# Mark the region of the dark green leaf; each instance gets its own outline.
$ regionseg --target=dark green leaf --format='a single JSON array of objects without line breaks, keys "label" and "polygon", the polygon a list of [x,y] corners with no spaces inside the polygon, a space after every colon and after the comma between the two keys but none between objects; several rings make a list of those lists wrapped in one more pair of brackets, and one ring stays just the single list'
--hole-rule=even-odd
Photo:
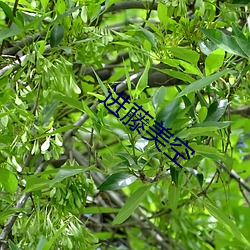
[{"label": "dark green leaf", "polygon": [[155,39],[155,37],[153,33],[148,30],[143,28],[139,26],[140,28],[140,30],[136,32],[136,34],[140,33],[140,35],[143,39],[144,41],[145,39],[149,41],[153,48],[156,48],[157,46]]},{"label": "dark green leaf", "polygon": [[242,57],[246,57],[246,55],[237,42],[236,38],[235,37],[224,34],[222,31],[215,29],[208,29],[200,28],[201,31],[213,42],[220,48],[232,54],[238,55]]},{"label": "dark green leaf", "polygon": [[213,121],[220,121],[218,120],[222,117],[226,110],[228,104],[228,100],[226,99],[221,99],[223,100],[216,101],[210,105],[208,109],[208,113],[206,118],[204,122]]},{"label": "dark green leaf", "polygon": [[0,1],[0,8],[2,8],[6,16],[12,21],[14,21],[14,17],[13,13],[11,9],[7,4],[2,1]]},{"label": "dark green leaf", "polygon": [[179,104],[178,99],[175,99],[165,107],[157,114],[156,119],[159,123],[162,121],[165,128],[170,128],[171,126],[174,122],[179,110]]},{"label": "dark green leaf", "polygon": [[193,168],[186,167],[185,170],[186,170],[191,173],[191,174],[195,176],[195,177],[198,181],[201,187],[202,187],[204,181],[204,177],[202,173]]},{"label": "dark green leaf", "polygon": [[233,4],[241,4],[245,5],[249,4],[250,1],[248,0],[233,0],[232,3]]},{"label": "dark green leaf", "polygon": [[172,181],[174,182],[176,186],[178,186],[178,182],[180,169],[179,167],[178,169],[171,165],[170,166],[170,173]]},{"label": "dark green leaf", "polygon": [[55,26],[54,27],[51,32],[50,41],[50,43],[51,47],[55,47],[60,43],[63,38],[64,33],[64,29],[62,25],[60,24],[59,24]]},{"label": "dark green leaf", "polygon": [[161,104],[164,99],[166,92],[166,87],[162,86],[155,92],[155,93],[152,98],[152,103],[155,110],[157,110],[157,109]]},{"label": "dark green leaf", "polygon": [[137,178],[133,175],[127,173],[121,172],[113,174],[106,179],[98,188],[100,190],[117,190],[129,185],[135,181],[136,179]]}]

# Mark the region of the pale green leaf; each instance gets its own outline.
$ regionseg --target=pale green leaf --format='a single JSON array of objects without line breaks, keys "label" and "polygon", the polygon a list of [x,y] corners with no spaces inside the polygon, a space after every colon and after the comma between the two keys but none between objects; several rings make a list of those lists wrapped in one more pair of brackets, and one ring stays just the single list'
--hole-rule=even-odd
[{"label": "pale green leaf", "polygon": [[205,61],[205,72],[207,76],[212,74],[218,70],[220,69],[223,64],[225,55],[225,51],[221,49],[218,49],[209,54]]},{"label": "pale green leaf", "polygon": [[173,211],[176,210],[180,196],[180,191],[179,186],[178,188],[174,182],[171,182],[168,190],[168,202],[170,207]]},{"label": "pale green leaf", "polygon": [[18,181],[16,177],[12,172],[7,169],[3,168],[0,168],[0,182],[4,188],[5,189],[12,194],[14,194],[16,191],[18,187]]}]

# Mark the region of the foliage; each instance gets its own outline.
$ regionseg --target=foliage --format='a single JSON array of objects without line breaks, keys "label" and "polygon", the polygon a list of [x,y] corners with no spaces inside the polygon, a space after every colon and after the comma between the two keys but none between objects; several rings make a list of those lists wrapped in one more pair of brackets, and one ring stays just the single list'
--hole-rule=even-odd
[{"label": "foliage", "polygon": [[[182,0],[161,1],[73,0],[42,1],[28,0],[0,1],[0,110],[0,190],[0,221],[1,225],[0,238],[1,249],[186,249],[250,249],[249,215],[250,195],[249,177],[250,117],[249,53],[250,49],[248,1]],[[132,131],[106,109],[103,102],[111,90],[115,97],[114,85],[118,92],[125,91],[131,102],[142,106],[154,119],[163,124],[165,128],[172,128],[171,133],[186,141],[196,153],[188,160],[177,159],[181,169],[163,154],[175,156],[170,145],[160,146],[161,152],[156,149],[155,141],[145,141],[146,131]],[[120,110],[120,118],[126,114],[125,110]]]}]

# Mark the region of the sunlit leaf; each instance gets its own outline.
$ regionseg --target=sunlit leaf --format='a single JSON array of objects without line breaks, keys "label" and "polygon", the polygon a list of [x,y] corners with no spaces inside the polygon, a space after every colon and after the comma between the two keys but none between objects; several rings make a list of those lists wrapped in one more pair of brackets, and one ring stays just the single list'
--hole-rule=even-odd
[{"label": "sunlit leaf", "polygon": [[208,113],[206,118],[204,122],[212,121],[214,122],[219,120],[224,114],[226,110],[228,104],[228,100],[227,99],[224,99],[216,101],[210,105],[208,109]]},{"label": "sunlit leaf", "polygon": [[7,169],[3,168],[0,168],[0,182],[5,189],[12,194],[14,194],[16,191],[18,187],[18,181],[16,177],[12,172]]},{"label": "sunlit leaf", "polygon": [[242,57],[246,57],[246,55],[241,48],[237,42],[236,38],[232,36],[227,35],[221,31],[216,29],[208,29],[200,28],[201,31],[213,42],[220,48],[232,54],[238,55]]},{"label": "sunlit leaf", "polygon": [[113,174],[106,179],[98,188],[100,190],[115,190],[120,189],[131,184],[132,183],[137,179],[134,175],[122,172],[117,173]]}]

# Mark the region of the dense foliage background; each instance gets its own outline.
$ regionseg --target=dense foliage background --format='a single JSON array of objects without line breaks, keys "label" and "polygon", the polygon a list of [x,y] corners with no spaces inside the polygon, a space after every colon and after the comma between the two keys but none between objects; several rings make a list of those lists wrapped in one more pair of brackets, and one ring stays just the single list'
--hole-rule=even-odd
[{"label": "dense foliage background", "polygon": [[[184,0],[154,1],[78,0],[9,0],[0,2],[0,133],[0,249],[34,249],[38,250],[59,249],[191,249],[250,249],[250,185],[249,154],[250,140],[250,98],[249,69],[250,46],[248,1]],[[171,133],[186,141],[196,151],[190,160],[178,159],[182,170],[162,153],[176,156],[169,144],[157,151],[154,141],[142,140],[147,131],[132,131],[104,107],[103,101],[116,84],[118,92],[124,91],[131,101],[143,106],[157,121],[162,121],[165,128],[172,128]],[[181,146],[180,151],[185,153],[185,148]]]}]

